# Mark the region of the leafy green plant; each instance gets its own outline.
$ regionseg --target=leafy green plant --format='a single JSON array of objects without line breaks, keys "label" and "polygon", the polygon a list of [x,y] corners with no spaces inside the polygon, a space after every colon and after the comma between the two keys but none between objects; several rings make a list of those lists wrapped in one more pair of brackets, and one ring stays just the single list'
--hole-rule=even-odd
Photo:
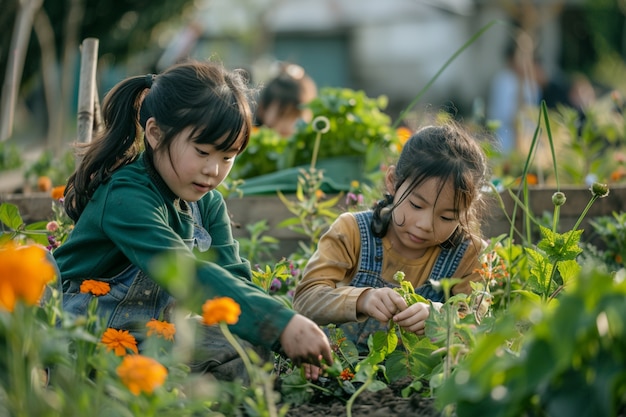
[{"label": "leafy green plant", "polygon": [[594,218],[589,221],[593,228],[595,233],[599,238],[603,245],[600,255],[603,261],[607,263],[614,271],[625,267],[626,253],[626,212],[613,212],[611,216],[602,216]]},{"label": "leafy green plant", "polygon": [[338,215],[335,207],[344,194],[339,194],[327,199],[320,188],[322,183],[323,172],[313,168],[309,170],[302,170],[298,180],[297,190],[295,196],[295,200],[288,199],[284,194],[278,191],[278,196],[287,208],[295,216],[284,220],[278,224],[278,228],[286,228],[295,232],[300,233],[306,237],[307,242],[300,242],[301,256],[308,257],[313,253],[322,234]]},{"label": "leafy green plant", "polygon": [[262,126],[254,129],[250,137],[249,143],[246,149],[242,154],[237,156],[236,162],[230,175],[233,178],[239,179],[250,178],[288,168],[287,160],[284,156],[290,146],[289,142],[273,129]]},{"label": "leafy green plant", "polygon": [[269,294],[278,298],[287,306],[291,308],[294,289],[297,283],[299,272],[291,261],[285,259],[272,266],[266,265],[264,270],[259,267],[252,271],[252,278],[253,282],[265,290]]},{"label": "leafy green plant", "polygon": [[[297,404],[311,400],[315,396],[339,398],[345,400],[348,416],[356,397],[365,390],[376,391],[387,387],[389,383],[404,379],[410,380],[404,389],[404,395],[408,396],[415,392],[428,392],[427,385],[438,386],[444,379],[444,372],[449,374],[474,346],[475,334],[483,331],[481,322],[489,313],[491,299],[482,286],[476,285],[473,295],[461,294],[450,297],[438,309],[431,305],[431,314],[427,321],[426,334],[420,337],[397,326],[393,321],[389,322],[387,331],[379,331],[370,336],[368,343],[369,353],[365,356],[360,356],[354,343],[346,339],[341,329],[332,324],[325,327],[333,350],[334,361],[332,366],[324,368],[324,374],[317,382],[307,381],[301,373],[293,370],[283,371],[281,379],[281,392],[285,401]],[[410,282],[404,280],[404,276],[400,271],[395,277],[399,285],[395,290],[403,296],[409,305],[419,302],[431,303],[415,292]],[[442,284],[448,291],[455,280],[443,280]],[[444,357],[451,358],[448,362],[441,362]]]},{"label": "leafy green plant", "polygon": [[279,241],[277,238],[264,234],[270,229],[266,220],[259,220],[261,221],[246,225],[246,229],[249,233],[249,237],[238,238],[242,256],[255,264],[260,264],[271,261],[273,252],[278,248]]},{"label": "leafy green plant", "polygon": [[2,203],[0,206],[0,224],[1,228],[0,241],[0,245],[10,241],[14,241],[18,243],[23,244],[33,241],[45,246],[48,245],[48,232],[46,229],[47,221],[40,221],[30,224],[25,224],[16,205],[9,203]]},{"label": "leafy green plant", "polygon": [[[363,158],[367,172],[374,170],[381,162],[385,152],[397,139],[397,135],[390,122],[390,117],[382,111],[387,107],[387,97],[370,98],[364,92],[345,88],[333,88],[327,87],[321,89],[317,97],[307,105],[315,117],[325,117],[328,121],[330,130],[318,152],[317,159],[354,156]],[[311,123],[300,122],[297,126],[294,135],[286,139],[270,129],[263,127],[258,128],[252,133],[247,149],[239,156],[231,174],[235,179],[248,179],[261,175],[309,164],[313,157],[317,132]]]},{"label": "leafy green plant", "polygon": [[[437,392],[436,398],[440,406],[453,405],[459,417],[476,415],[491,416],[550,415],[615,416],[624,412],[626,403],[624,384],[626,376],[623,365],[625,361],[626,335],[624,323],[626,288],[622,270],[621,277],[614,277],[598,265],[588,263],[555,305],[538,304],[526,299],[517,304],[494,326],[493,331],[481,338],[471,353]],[[528,323],[523,342],[515,349],[507,348],[506,340],[516,338],[520,323]]]}]

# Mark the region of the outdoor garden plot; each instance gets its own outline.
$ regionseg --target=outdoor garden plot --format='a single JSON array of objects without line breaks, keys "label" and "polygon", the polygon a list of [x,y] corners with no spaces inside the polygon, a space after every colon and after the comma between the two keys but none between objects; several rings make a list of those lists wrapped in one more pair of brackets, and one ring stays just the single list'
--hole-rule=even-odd
[{"label": "outdoor garden plot", "polygon": [[[70,317],[62,311],[53,272],[45,257],[45,248],[51,251],[63,244],[73,225],[61,208],[62,187],[49,190],[55,194],[44,203],[50,205],[49,218],[24,221],[22,210],[7,200],[0,204],[2,229],[0,261],[0,416],[114,415],[119,416],[285,416],[316,415],[377,416],[381,415],[512,416],[624,416],[626,404],[626,279],[626,236],[620,170],[625,161],[612,159],[596,171],[612,181],[578,184],[582,197],[561,184],[561,167],[570,167],[569,180],[588,178],[574,176],[599,138],[589,134],[563,166],[558,163],[556,150],[548,163],[556,172],[535,169],[534,162],[539,136],[532,138],[527,158],[515,165],[516,172],[501,170],[485,193],[493,199],[490,220],[498,216],[509,226],[486,236],[491,243],[481,256],[480,279],[469,294],[449,295],[454,279],[439,282],[447,296],[442,308],[430,314],[423,337],[394,328],[371,337],[369,353],[362,355],[332,326],[327,327],[335,359],[318,381],[306,381],[300,369],[277,353],[274,363],[261,364],[253,354],[241,350],[251,379],[248,387],[191,373],[185,361],[185,320],[174,316],[172,322],[156,320],[146,323],[147,346],[140,354],[130,334],[105,328],[93,311],[86,317]],[[281,238],[268,234],[268,224],[233,216],[249,234],[240,236],[241,251],[253,264],[253,282],[290,307],[295,286],[322,233],[342,210],[363,210],[381,196],[373,183],[381,180],[381,170],[375,170],[367,180],[351,182],[343,193],[324,192],[324,171],[312,163],[299,170],[293,196],[277,192],[275,198],[286,211],[274,227],[301,236],[294,250],[284,257],[273,254]],[[219,326],[235,348],[242,349],[228,325],[238,322],[237,306],[230,300],[206,300],[202,321]],[[384,130],[391,135],[362,154],[367,162],[379,150],[377,163],[384,166],[403,146],[401,131]],[[174,280],[186,275],[194,267],[168,258],[159,263],[159,271]],[[408,303],[424,302],[398,274],[399,291]],[[311,129],[313,162],[328,132]],[[222,191],[234,207],[238,197],[238,181],[226,182]],[[97,297],[109,289],[90,281],[84,290]],[[537,119],[546,132],[552,132],[545,106]],[[622,150],[623,136],[616,137],[615,149]],[[610,208],[599,215],[595,208]],[[618,201],[617,209],[605,201]],[[543,185],[533,189],[535,180]],[[27,200],[19,204],[29,209]],[[546,183],[555,187],[547,192]]]}]

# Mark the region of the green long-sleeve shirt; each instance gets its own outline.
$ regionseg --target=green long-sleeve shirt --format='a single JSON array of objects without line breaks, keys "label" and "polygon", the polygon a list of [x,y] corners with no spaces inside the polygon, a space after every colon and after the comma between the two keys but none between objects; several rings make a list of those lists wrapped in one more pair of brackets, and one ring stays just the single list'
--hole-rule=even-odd
[{"label": "green long-sleeve shirt", "polygon": [[199,314],[202,302],[217,296],[232,297],[241,307],[241,315],[237,324],[231,327],[234,333],[253,344],[275,349],[281,333],[295,312],[272,298],[251,282],[250,264],[240,257],[237,242],[233,239],[227,207],[221,194],[214,189],[198,202],[204,226],[212,238],[210,260],[205,256],[196,258],[194,252],[183,242],[193,237],[193,219],[189,205],[176,197],[143,155],[138,160],[117,170],[109,181],[99,186],[77,222],[69,238],[54,253],[63,281],[72,280],[80,281],[98,277],[106,278],[114,276],[131,264],[136,265],[173,296],[181,292],[176,290],[177,278],[164,279],[150,272],[155,258],[169,252],[175,252],[188,259],[198,259],[196,277],[190,281],[194,286],[189,293],[194,295],[189,308]]}]

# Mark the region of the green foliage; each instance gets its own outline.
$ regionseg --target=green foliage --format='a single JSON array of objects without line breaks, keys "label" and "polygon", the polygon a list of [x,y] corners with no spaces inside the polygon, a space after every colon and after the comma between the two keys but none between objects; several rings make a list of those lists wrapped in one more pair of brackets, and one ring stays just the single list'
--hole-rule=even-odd
[{"label": "green foliage", "polygon": [[483,416],[551,415],[604,416],[618,415],[619,409],[623,412],[626,401],[626,392],[623,387],[626,376],[624,369],[626,346],[625,306],[626,286],[622,277],[613,276],[595,265],[588,265],[566,293],[561,296],[557,307],[541,306],[523,301],[511,311],[511,315],[497,324],[492,334],[510,334],[511,318],[532,323],[518,352],[508,350],[504,344],[493,343],[487,334],[436,394],[441,405],[455,403],[458,417],[477,415],[478,409]]},{"label": "green foliage", "polygon": [[316,248],[321,235],[337,217],[338,213],[335,208],[338,202],[344,195],[340,194],[328,199],[324,199],[325,195],[321,189],[323,178],[323,172],[312,168],[308,170],[302,170],[299,176],[295,200],[290,200],[278,190],[277,195],[294,216],[281,221],[278,226],[300,233],[308,238],[308,242],[301,242],[300,255],[305,258],[310,257]]},{"label": "green foliage", "polygon": [[19,168],[23,165],[23,158],[22,158],[19,150],[16,145],[5,142],[0,142],[0,171],[9,170]]},{"label": "green foliage", "polygon": [[33,241],[45,246],[48,245],[48,233],[46,229],[47,221],[42,221],[30,224],[25,224],[16,205],[9,203],[2,203],[0,206],[0,224],[1,228],[0,241],[0,245],[10,240],[23,244]]},{"label": "green foliage", "polygon": [[614,92],[613,95],[608,95],[599,99],[585,108],[584,116],[576,109],[560,105],[556,110],[551,112],[551,116],[562,129],[558,139],[567,145],[561,148],[560,168],[565,176],[564,181],[570,184],[584,185],[590,178],[603,182],[620,181],[624,175],[624,163],[622,156],[626,150],[626,133],[624,129],[626,125],[623,109],[618,93]]},{"label": "green foliage", "polygon": [[290,167],[287,162],[286,154],[291,144],[284,138],[278,134],[275,130],[262,126],[254,130],[250,137],[249,144],[243,153],[237,156],[235,165],[233,167],[230,176],[238,179],[245,178],[249,178],[270,173]]},{"label": "green foliage", "polygon": [[626,212],[613,212],[611,216],[602,216],[594,218],[590,222],[596,234],[600,239],[603,245],[603,248],[600,255],[602,260],[608,264],[612,270],[616,270],[625,266],[626,254]]},{"label": "green foliage", "polygon": [[65,185],[70,175],[74,172],[75,166],[75,156],[72,150],[66,152],[57,159],[51,150],[45,150],[34,163],[27,168],[24,175],[27,183],[35,186],[39,177],[45,176],[50,178],[54,186]]},{"label": "green foliage", "polygon": [[[390,117],[382,112],[387,106],[387,98],[383,95],[375,99],[367,97],[365,92],[342,88],[333,88],[327,87],[320,90],[319,96],[308,104],[315,117],[324,116],[330,121],[330,130],[324,137],[319,153],[319,158],[354,155],[375,157],[389,146],[394,136],[394,131],[390,128]],[[292,167],[311,161],[316,132],[312,125],[303,125],[289,141],[290,159]]]},{"label": "green foliage", "polygon": [[[316,160],[335,157],[358,156],[363,158],[368,173],[378,167],[391,144],[397,139],[395,130],[391,128],[389,116],[383,112],[387,105],[387,97],[370,98],[362,91],[357,91],[345,88],[333,88],[327,87],[320,90],[317,98],[307,104],[316,119],[323,116],[328,119],[330,130],[324,134]],[[231,174],[235,178],[249,178],[281,170],[312,163],[316,138],[318,132],[312,124],[301,122],[296,127],[296,132],[289,138],[285,139],[272,130],[264,127],[255,130],[251,136],[248,148],[239,156]]]},{"label": "green foliage", "polygon": [[274,251],[278,248],[279,240],[274,237],[266,235],[265,234],[269,229],[269,227],[266,220],[260,220],[258,222],[246,225],[246,229],[249,233],[250,238],[242,238],[238,239],[240,246],[240,250],[243,257],[249,260],[254,259],[256,263],[270,262]]}]

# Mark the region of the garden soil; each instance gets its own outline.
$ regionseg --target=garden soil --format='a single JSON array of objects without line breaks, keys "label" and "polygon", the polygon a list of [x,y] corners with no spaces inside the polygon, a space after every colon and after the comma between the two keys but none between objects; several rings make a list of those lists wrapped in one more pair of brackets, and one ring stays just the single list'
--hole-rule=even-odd
[{"label": "garden soil", "polygon": [[[386,388],[377,392],[365,391],[357,396],[352,406],[352,416],[357,417],[439,417],[442,413],[436,409],[432,398],[425,398],[416,393],[407,398],[403,398],[400,393],[405,384],[400,381],[397,383],[391,384]],[[314,398],[307,403],[289,408],[286,417],[337,417],[346,415],[346,400],[326,396],[321,398]]]}]

